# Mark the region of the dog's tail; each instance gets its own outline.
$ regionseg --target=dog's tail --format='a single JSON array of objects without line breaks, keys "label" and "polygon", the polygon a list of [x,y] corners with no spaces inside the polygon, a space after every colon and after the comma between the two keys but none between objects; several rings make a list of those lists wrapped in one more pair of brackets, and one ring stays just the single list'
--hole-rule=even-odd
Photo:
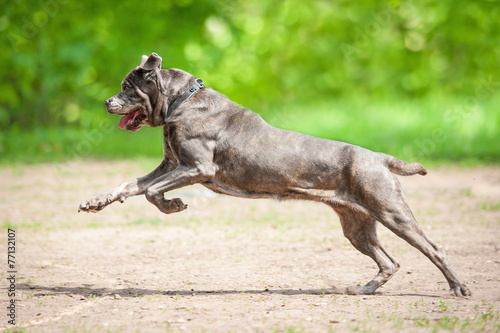
[{"label": "dog's tail", "polygon": [[421,164],[417,163],[407,163],[392,156],[383,153],[385,160],[387,166],[391,172],[403,176],[408,176],[418,174],[422,175],[426,175],[427,171]]}]

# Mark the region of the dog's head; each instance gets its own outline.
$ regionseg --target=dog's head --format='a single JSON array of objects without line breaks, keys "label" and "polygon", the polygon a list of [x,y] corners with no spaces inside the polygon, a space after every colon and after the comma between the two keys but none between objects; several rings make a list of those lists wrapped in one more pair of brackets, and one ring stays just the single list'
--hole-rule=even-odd
[{"label": "dog's head", "polygon": [[163,70],[161,68],[162,58],[154,52],[149,56],[142,56],[141,64],[130,72],[123,81],[121,91],[104,102],[109,113],[119,115],[123,115],[118,125],[121,129],[125,129],[133,132],[137,131],[145,125],[154,127],[163,125],[166,108],[171,101],[181,93],[182,89],[189,86],[196,79],[192,75],[183,71],[175,69]]}]

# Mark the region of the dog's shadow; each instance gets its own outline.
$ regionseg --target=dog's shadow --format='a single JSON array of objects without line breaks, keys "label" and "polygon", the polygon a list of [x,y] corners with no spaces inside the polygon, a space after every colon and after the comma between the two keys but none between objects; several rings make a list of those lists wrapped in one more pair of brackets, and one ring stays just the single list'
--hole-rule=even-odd
[{"label": "dog's shadow", "polygon": [[[85,298],[101,297],[108,296],[116,298],[129,298],[155,295],[159,296],[163,295],[168,296],[190,296],[194,297],[199,296],[222,295],[235,295],[239,294],[243,295],[247,294],[252,295],[270,295],[274,294],[286,296],[287,295],[348,295],[345,290],[334,287],[326,289],[272,289],[250,290],[196,290],[192,289],[188,290],[154,290],[138,288],[124,288],[120,289],[100,288],[96,288],[84,283],[81,287],[47,287],[39,285],[25,284],[19,284],[18,289],[33,293],[33,296],[52,296],[65,295],[71,297],[79,296]],[[412,294],[396,293],[394,294],[384,294],[387,296],[406,296],[425,297],[440,298],[436,295]],[[374,295],[384,295],[377,291]],[[349,295],[350,296],[360,296],[358,295]]]}]

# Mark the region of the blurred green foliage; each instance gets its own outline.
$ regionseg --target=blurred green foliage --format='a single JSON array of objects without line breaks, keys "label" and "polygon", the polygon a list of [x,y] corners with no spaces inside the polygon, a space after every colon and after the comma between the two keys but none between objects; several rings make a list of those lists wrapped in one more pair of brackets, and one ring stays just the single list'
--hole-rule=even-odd
[{"label": "blurred green foliage", "polygon": [[[235,101],[254,110],[275,125],[333,139],[344,140],[373,149],[416,158],[472,159],[500,162],[499,140],[500,114],[498,108],[500,85],[499,65],[500,53],[500,2],[483,0],[361,1],[190,0],[143,2],[132,1],[10,0],[2,5],[0,16],[0,153],[23,160],[39,154],[69,156],[76,145],[106,121],[119,122],[104,111],[103,101],[118,92],[121,81],[130,70],[139,64],[142,54],[159,53],[163,58],[163,68],[176,67],[189,71]],[[94,140],[92,147],[74,155],[95,154],[122,156],[117,151],[127,152],[126,135],[115,129],[100,133],[107,139]],[[153,149],[139,143],[135,148],[147,155],[161,151],[161,145],[156,143]],[[155,140],[158,134],[142,129],[137,142]],[[423,140],[436,149],[421,149],[418,140]]]}]

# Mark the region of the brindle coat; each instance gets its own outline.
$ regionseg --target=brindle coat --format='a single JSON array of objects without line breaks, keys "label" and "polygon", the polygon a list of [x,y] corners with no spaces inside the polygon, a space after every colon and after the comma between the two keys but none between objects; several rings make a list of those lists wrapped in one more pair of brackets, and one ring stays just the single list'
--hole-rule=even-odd
[{"label": "brindle coat", "polygon": [[166,199],[163,193],[189,185],[198,183],[216,192],[239,197],[312,200],[327,204],[339,215],[344,234],[359,251],[373,259],[379,267],[379,273],[368,283],[347,288],[346,293],[372,294],[392,277],[399,268],[399,263],[381,245],[377,237],[376,226],[379,222],[422,252],[442,271],[453,293],[458,296],[470,296],[470,290],[450,266],[442,248],[427,237],[417,223],[405,200],[399,183],[393,173],[401,175],[427,174],[425,168],[417,163],[408,164],[394,157],[345,143],[317,138],[272,127],[257,114],[236,104],[220,93],[210,88],[203,88],[183,103],[165,120],[165,115],[171,103],[195,82],[195,76],[177,69],[161,69],[161,58],[155,52],[148,57],[143,55],[142,63],[126,76],[120,92],[106,101],[107,112],[126,116],[120,125],[131,131],[136,131],[146,124],[153,127],[164,126],[164,158],[160,165],[148,175],[129,181],[80,204],[79,211],[97,212],[114,201],[124,202],[127,197],[145,194],[148,201],[167,214],[183,211],[188,207],[179,199]]}]

